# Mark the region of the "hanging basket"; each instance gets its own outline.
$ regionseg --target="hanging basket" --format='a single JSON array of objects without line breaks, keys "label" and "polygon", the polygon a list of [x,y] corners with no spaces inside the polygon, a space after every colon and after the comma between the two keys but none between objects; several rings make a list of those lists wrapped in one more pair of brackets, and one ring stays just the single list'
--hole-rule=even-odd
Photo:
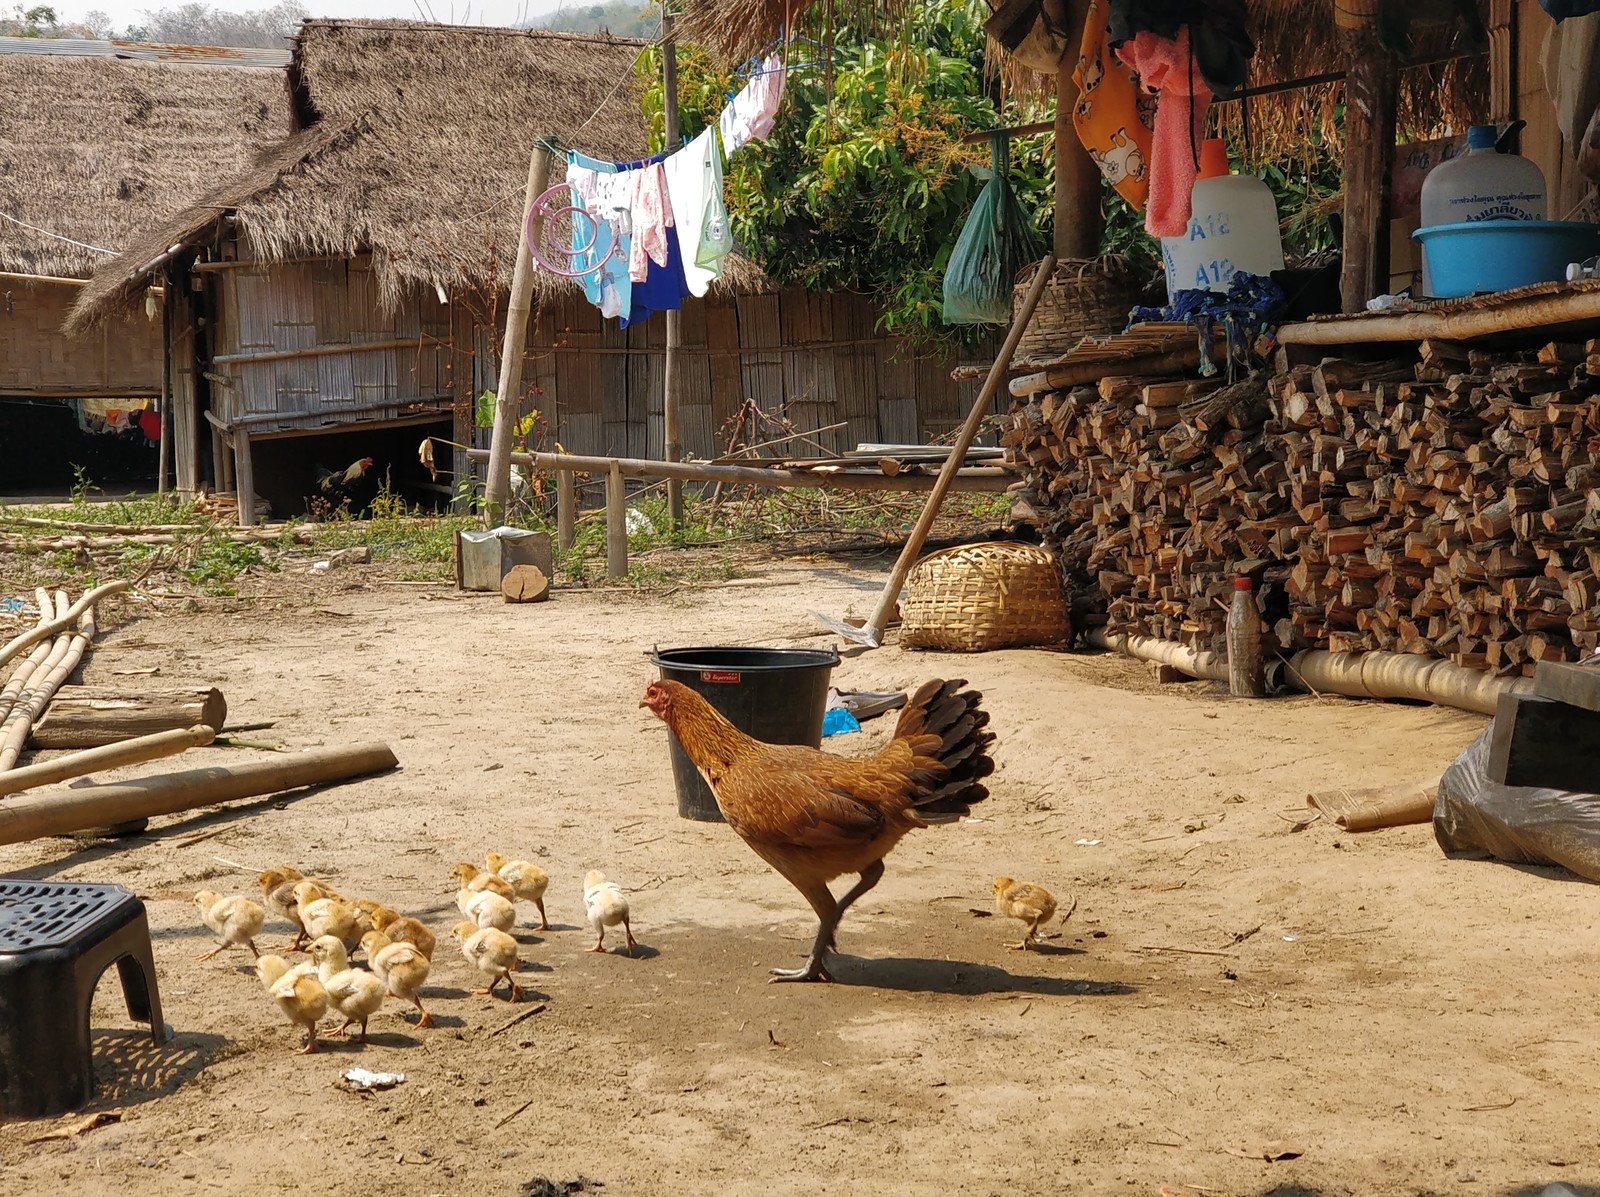
[{"label": "hanging basket", "polygon": [[919,560],[910,572],[901,606],[901,643],[903,647],[961,651],[984,651],[1001,648],[1060,643],[1070,638],[1070,625],[1058,567],[1053,555],[1035,546],[1005,541],[953,547],[933,553]]},{"label": "hanging basket", "polygon": [[[1097,259],[1072,259],[1058,262],[1052,279],[1046,285],[1013,360],[1014,365],[1054,360],[1065,354],[1086,336],[1106,336],[1124,331],[1131,307],[1140,299],[1142,290],[1120,254]],[[1041,263],[1033,263],[1019,271],[1013,290],[1013,313],[1018,309]]]}]

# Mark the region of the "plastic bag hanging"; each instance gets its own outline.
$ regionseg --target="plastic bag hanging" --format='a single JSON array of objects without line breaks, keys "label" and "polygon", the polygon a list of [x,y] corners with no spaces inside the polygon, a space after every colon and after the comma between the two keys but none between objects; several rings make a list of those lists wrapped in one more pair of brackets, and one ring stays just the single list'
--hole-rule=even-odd
[{"label": "plastic bag hanging", "polygon": [[1017,200],[1009,179],[1009,144],[1005,133],[991,134],[991,176],[980,193],[954,247],[943,282],[943,321],[948,324],[977,323],[1007,323],[1011,320],[1012,285],[1018,270],[1041,255],[1026,214]]}]

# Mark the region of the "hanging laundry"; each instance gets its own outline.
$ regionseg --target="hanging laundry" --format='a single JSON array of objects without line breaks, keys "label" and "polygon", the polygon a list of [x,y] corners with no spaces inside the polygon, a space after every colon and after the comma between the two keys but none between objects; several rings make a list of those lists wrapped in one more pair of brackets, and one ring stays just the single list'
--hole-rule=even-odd
[{"label": "hanging laundry", "polygon": [[1109,44],[1107,0],[1091,0],[1073,78],[1080,92],[1073,113],[1073,124],[1081,141],[1109,184],[1137,210],[1143,211],[1148,196],[1152,133],[1157,109],[1153,98],[1139,95],[1138,75],[1119,59]]},{"label": "hanging laundry", "polygon": [[1113,50],[1145,31],[1165,40],[1176,40],[1180,29],[1189,28],[1195,66],[1211,93],[1225,98],[1244,83],[1255,47],[1247,29],[1246,0],[1108,0],[1108,35]]},{"label": "hanging laundry", "polygon": [[698,260],[709,204],[722,205],[722,159],[715,128],[708,128],[664,161],[667,191],[675,222],[669,236],[677,241],[689,294],[702,297],[720,272],[720,257],[702,266]]},{"label": "hanging laundry", "polygon": [[146,440],[152,443],[159,443],[161,430],[161,416],[155,409],[147,408],[140,412],[138,417],[139,429]]},{"label": "hanging laundry", "polygon": [[637,284],[646,280],[648,261],[662,267],[667,264],[668,228],[673,224],[673,214],[666,188],[665,174],[660,161],[624,175],[633,181],[631,209],[632,238],[629,266],[630,279]]},{"label": "hanging laundry", "polygon": [[623,327],[627,327],[657,311],[679,310],[688,289],[685,277],[684,258],[676,238],[667,238],[667,261],[664,266],[649,262],[645,280],[632,286],[632,312],[621,321]]},{"label": "hanging laundry", "polygon": [[781,61],[775,54],[767,58],[759,69],[725,107],[719,119],[719,129],[725,154],[731,155],[753,140],[763,140],[770,134],[784,89],[785,70]]},{"label": "hanging laundry", "polygon": [[587,251],[578,255],[572,268],[590,268],[581,278],[587,300],[599,307],[605,317],[626,319],[630,316],[632,285],[628,267],[630,244],[619,228],[626,214],[617,210],[616,201],[618,173],[615,164],[592,159],[574,151],[569,154],[567,182],[574,200],[592,220],[576,217],[572,221],[573,250],[578,251],[593,240]]},{"label": "hanging laundry", "polygon": [[1146,230],[1156,237],[1179,236],[1186,231],[1192,210],[1191,194],[1198,171],[1198,157],[1211,95],[1190,51],[1188,26],[1182,26],[1170,40],[1146,30],[1118,47],[1118,57],[1138,71],[1145,91],[1160,93],[1162,99],[1156,112],[1145,223]]}]

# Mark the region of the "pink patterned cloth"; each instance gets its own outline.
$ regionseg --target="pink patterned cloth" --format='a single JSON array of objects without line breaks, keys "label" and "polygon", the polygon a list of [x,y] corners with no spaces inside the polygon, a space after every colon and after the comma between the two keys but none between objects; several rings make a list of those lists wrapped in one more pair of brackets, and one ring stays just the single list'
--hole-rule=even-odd
[{"label": "pink patterned cloth", "polygon": [[1176,39],[1165,39],[1145,30],[1116,49],[1121,60],[1139,72],[1143,89],[1148,93],[1160,92],[1151,149],[1149,194],[1145,217],[1146,231],[1159,237],[1184,235],[1192,213],[1192,189],[1198,173],[1196,156],[1205,131],[1205,119],[1212,96],[1191,56],[1188,26],[1180,28]]},{"label": "pink patterned cloth", "polygon": [[667,263],[668,251],[667,228],[673,224],[672,211],[666,188],[665,173],[659,162],[629,173],[634,176],[631,212],[632,237],[629,260],[629,273],[631,281],[638,283],[645,281],[650,260],[663,268]]}]

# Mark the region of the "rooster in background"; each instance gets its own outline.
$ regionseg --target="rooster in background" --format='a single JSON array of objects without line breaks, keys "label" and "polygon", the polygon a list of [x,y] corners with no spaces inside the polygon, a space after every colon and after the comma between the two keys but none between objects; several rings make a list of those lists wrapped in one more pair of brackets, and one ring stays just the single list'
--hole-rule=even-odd
[{"label": "rooster in background", "polygon": [[[913,829],[956,822],[989,794],[981,780],[994,770],[988,751],[993,739],[978,691],[962,690],[964,680],[932,680],[921,686],[902,711],[892,741],[876,754],[862,759],[841,758],[807,746],[766,744],[736,729],[701,696],[678,681],[651,682],[641,703],[662,719],[705,779],[730,827],[763,859],[795,886],[815,910],[821,924],[804,969],[771,969],[775,981],[832,981],[824,963],[842,913],[882,878],[884,857]],[[857,884],[835,900],[827,883],[846,873],[860,874]]]},{"label": "rooster in background", "polygon": [[343,472],[335,472],[320,466],[315,467],[318,492],[323,499],[336,509],[349,499],[353,488],[364,479],[375,463],[373,457],[363,457],[350,465]]}]

